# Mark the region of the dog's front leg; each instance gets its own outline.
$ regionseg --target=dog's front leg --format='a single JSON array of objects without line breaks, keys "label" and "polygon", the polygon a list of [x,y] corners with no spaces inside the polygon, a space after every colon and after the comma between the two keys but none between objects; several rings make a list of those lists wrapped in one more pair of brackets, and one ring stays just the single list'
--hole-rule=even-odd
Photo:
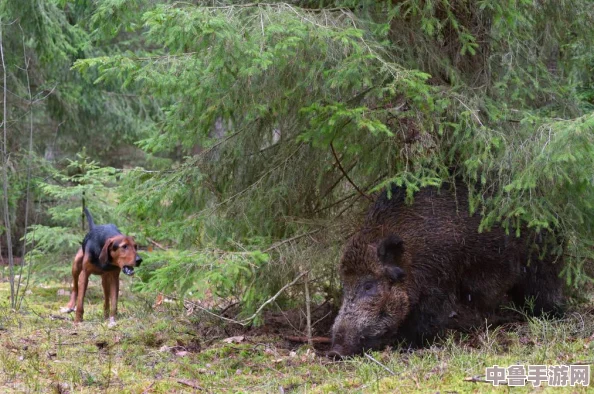
[{"label": "dog's front leg", "polygon": [[105,300],[104,307],[104,315],[107,320],[109,314],[109,322],[108,326],[111,327],[115,326],[116,322],[115,317],[117,314],[117,308],[119,285],[119,271],[115,272],[110,272],[103,275],[103,284]]},{"label": "dog's front leg", "polygon": [[107,320],[109,316],[110,307],[111,287],[111,282],[109,278],[109,273],[106,273],[101,276],[102,280],[102,284],[104,296],[104,319]]}]

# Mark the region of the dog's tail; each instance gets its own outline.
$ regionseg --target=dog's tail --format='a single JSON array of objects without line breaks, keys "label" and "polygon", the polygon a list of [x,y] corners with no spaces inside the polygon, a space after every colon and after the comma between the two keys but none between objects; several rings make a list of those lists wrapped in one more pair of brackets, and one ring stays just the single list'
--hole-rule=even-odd
[{"label": "dog's tail", "polygon": [[84,211],[84,213],[87,219],[89,226],[89,230],[92,230],[95,226],[93,219],[91,215],[91,214],[85,206]]}]

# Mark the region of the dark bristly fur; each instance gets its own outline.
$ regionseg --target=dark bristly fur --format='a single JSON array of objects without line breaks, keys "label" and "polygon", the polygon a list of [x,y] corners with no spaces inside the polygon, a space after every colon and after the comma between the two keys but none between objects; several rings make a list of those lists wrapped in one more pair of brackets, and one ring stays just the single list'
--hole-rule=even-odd
[{"label": "dark bristly fur", "polygon": [[501,227],[493,227],[490,232],[478,233],[480,215],[469,216],[467,191],[465,185],[457,184],[454,191],[452,185],[444,185],[441,189],[427,188],[417,192],[412,206],[404,203],[405,190],[393,187],[390,200],[384,192],[370,208],[363,228],[349,240],[342,257],[340,267],[344,293],[343,303],[332,330],[333,346],[330,355],[336,357],[346,356],[402,341],[417,345],[422,344],[449,328],[464,330],[485,324],[485,319],[494,324],[522,318],[518,313],[502,311],[502,307],[511,303],[522,308],[531,297],[534,301],[533,314],[559,313],[562,305],[562,281],[558,278],[563,262],[548,254],[542,261],[538,257],[535,233],[524,229],[520,238],[506,234]]}]

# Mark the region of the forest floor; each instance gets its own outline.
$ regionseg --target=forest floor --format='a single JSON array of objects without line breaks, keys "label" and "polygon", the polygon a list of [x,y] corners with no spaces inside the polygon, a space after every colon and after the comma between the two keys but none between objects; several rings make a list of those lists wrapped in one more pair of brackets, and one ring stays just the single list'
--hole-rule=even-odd
[{"label": "forest floor", "polygon": [[[31,286],[19,313],[9,309],[9,285],[4,280],[0,285],[0,392],[111,393],[238,392],[286,393],[403,392],[441,393],[510,392],[507,386],[495,387],[484,381],[485,367],[538,364],[594,364],[594,311],[586,306],[575,307],[561,321],[536,320],[514,325],[481,329],[469,335],[451,335],[428,348],[416,350],[391,349],[335,363],[307,346],[288,342],[277,328],[268,330],[260,328],[243,332],[225,330],[220,322],[205,320],[204,316],[189,315],[185,309],[176,303],[163,303],[155,308],[155,297],[128,292],[128,282],[123,281],[117,326],[111,329],[103,322],[101,286],[95,278],[91,283],[85,303],[85,322],[75,328],[71,315],[60,314],[58,309],[66,304],[69,292],[67,283],[37,283]],[[526,387],[513,388],[514,392],[568,392],[585,393],[587,388],[580,386],[560,388],[549,387],[533,388],[530,382]]]}]

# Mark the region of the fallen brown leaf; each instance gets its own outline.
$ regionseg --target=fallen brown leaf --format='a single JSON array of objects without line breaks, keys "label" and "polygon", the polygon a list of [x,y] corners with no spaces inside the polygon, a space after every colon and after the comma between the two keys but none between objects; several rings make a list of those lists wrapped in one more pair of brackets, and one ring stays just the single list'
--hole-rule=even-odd
[{"label": "fallen brown leaf", "polygon": [[159,293],[156,298],[155,303],[153,306],[153,308],[157,308],[158,306],[162,305],[163,301],[164,301],[164,297],[163,293]]}]

